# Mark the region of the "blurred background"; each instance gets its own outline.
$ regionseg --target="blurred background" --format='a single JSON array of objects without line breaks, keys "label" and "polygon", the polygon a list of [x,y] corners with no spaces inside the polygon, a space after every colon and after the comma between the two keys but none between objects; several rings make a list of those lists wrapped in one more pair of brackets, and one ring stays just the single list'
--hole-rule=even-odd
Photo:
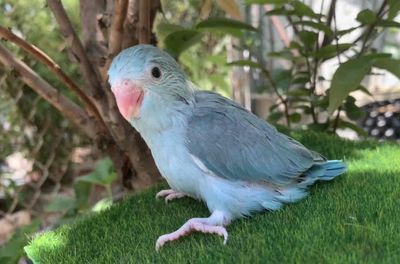
[{"label": "blurred background", "polygon": [[101,211],[125,196],[143,189],[160,181],[160,176],[145,145],[138,134],[118,115],[113,98],[108,91],[106,71],[112,59],[121,49],[140,43],[151,43],[169,52],[182,66],[194,84],[202,89],[215,91],[233,99],[262,118],[284,130],[314,130],[333,134],[353,140],[363,140],[372,137],[397,144],[400,137],[400,2],[396,0],[263,0],[234,1],[220,0],[143,1],[139,0],[66,0],[60,1],[0,0],[0,246],[0,263],[23,263],[23,246],[27,243],[29,235],[70,222],[79,215]]}]

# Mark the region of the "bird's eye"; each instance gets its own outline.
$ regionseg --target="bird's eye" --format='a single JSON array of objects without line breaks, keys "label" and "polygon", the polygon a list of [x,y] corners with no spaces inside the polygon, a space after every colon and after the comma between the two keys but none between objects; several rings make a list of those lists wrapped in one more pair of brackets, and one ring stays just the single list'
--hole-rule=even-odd
[{"label": "bird's eye", "polygon": [[159,78],[161,77],[161,72],[159,68],[160,67],[153,67],[151,71],[151,73],[153,77],[158,79]]}]

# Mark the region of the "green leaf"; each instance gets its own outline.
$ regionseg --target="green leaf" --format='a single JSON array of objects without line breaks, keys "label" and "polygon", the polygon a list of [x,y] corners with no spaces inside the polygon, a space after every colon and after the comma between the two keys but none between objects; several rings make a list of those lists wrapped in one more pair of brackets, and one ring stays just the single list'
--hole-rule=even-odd
[{"label": "green leaf", "polygon": [[304,71],[300,71],[296,72],[296,77],[305,77],[310,78],[310,72],[308,71],[302,70]]},{"label": "green leaf", "polygon": [[271,114],[272,115],[276,109],[280,106],[281,103],[278,102],[270,106],[269,111]]},{"label": "green leaf", "polygon": [[99,201],[92,207],[92,211],[97,212],[103,211],[104,210],[108,208],[113,204],[113,200],[111,198],[107,197],[108,198],[104,198]]},{"label": "green leaf", "polygon": [[76,200],[76,208],[80,210],[83,210],[88,208],[89,204],[89,200],[91,188],[91,184],[89,182],[81,181],[76,181],[74,184],[74,189]]},{"label": "green leaf", "polygon": [[376,26],[387,27],[391,27],[400,28],[400,23],[394,21],[388,20],[381,20],[376,23]]},{"label": "green leaf", "polygon": [[57,197],[51,202],[45,206],[44,210],[47,212],[64,212],[74,208],[76,203],[76,202],[75,198],[66,196],[61,196]]},{"label": "green leaf", "polygon": [[240,30],[257,31],[257,29],[252,26],[251,25],[238,20],[231,19],[225,18],[209,18],[209,19],[199,22],[196,26],[197,29],[217,29],[223,31],[227,29],[236,29]]},{"label": "green leaf", "polygon": [[246,0],[245,3],[246,5],[257,4],[284,4],[289,2],[289,0]]},{"label": "green leaf", "polygon": [[388,0],[389,9],[388,18],[391,19],[395,18],[399,12],[400,10],[400,1],[398,0]]},{"label": "green leaf", "polygon": [[208,77],[210,78],[209,79],[213,85],[218,89],[216,90],[221,90],[228,94],[230,94],[231,90],[229,85],[223,76],[224,75],[212,75]]},{"label": "green leaf", "polygon": [[311,114],[312,110],[311,112],[311,107],[309,105],[305,105],[303,104],[301,105],[296,105],[295,108],[298,109],[302,109],[304,113],[305,114],[309,114],[307,115]]},{"label": "green leaf", "polygon": [[196,30],[180,30],[174,32],[170,34],[165,38],[164,43],[166,49],[173,57],[178,58],[181,53],[195,44],[201,41],[202,35],[202,33]]},{"label": "green leaf", "polygon": [[306,21],[296,21],[298,22],[293,22],[294,25],[301,25],[313,28],[314,29],[321,31],[323,31],[326,35],[331,36],[333,35],[333,32],[331,28],[327,26],[323,23],[322,22]]},{"label": "green leaf", "polygon": [[301,104],[305,103],[309,103],[309,101],[310,101],[308,97],[300,96],[302,97],[298,96],[294,96],[290,97],[290,102],[293,103],[301,103]]},{"label": "green leaf", "polygon": [[338,54],[342,53],[342,52],[347,50],[353,46],[353,44],[349,43],[343,43],[345,44],[341,44],[335,45],[337,44],[332,44],[325,46],[322,48],[317,52],[316,51],[315,57],[320,59],[324,59],[326,60],[336,56]]},{"label": "green leaf", "polygon": [[292,80],[292,84],[296,84],[303,85],[303,86],[309,82],[310,82],[310,78],[308,77],[298,77]]},{"label": "green leaf", "polygon": [[315,96],[317,97],[313,97],[312,101],[313,105],[319,107],[323,109],[327,109],[329,104],[329,97],[327,96]]},{"label": "green leaf", "polygon": [[[286,94],[289,96],[294,96],[296,97],[301,96],[309,96],[310,94],[310,90],[305,88],[298,88],[300,89],[295,89],[291,90]],[[304,78],[308,83],[309,79],[308,78]],[[296,79],[292,81],[292,85],[294,83]]]},{"label": "green leaf", "polygon": [[348,128],[356,132],[359,136],[366,137],[368,136],[368,133],[362,129],[362,128],[355,124],[350,122],[346,121],[340,119],[338,122],[338,128]]},{"label": "green leaf", "polygon": [[226,64],[226,56],[221,54],[222,55],[209,55],[207,58],[207,60],[215,64],[220,65],[221,65],[221,66]]},{"label": "green leaf", "polygon": [[164,22],[162,22],[158,24],[155,31],[156,31],[156,35],[158,40],[161,42],[163,42],[168,35],[174,32],[184,30],[184,27],[180,25],[173,24]]},{"label": "green leaf", "polygon": [[276,70],[272,72],[272,78],[274,79],[275,83],[278,88],[286,93],[288,90],[290,86],[292,79],[292,72],[289,68],[289,70],[280,69],[276,69]]},{"label": "green leaf", "polygon": [[294,114],[290,114],[289,119],[291,122],[296,123],[300,122],[302,117],[300,113],[292,113]]},{"label": "green leaf", "polygon": [[365,87],[363,85],[359,85],[355,90],[356,92],[357,90],[361,91],[370,96],[373,97],[373,96],[369,90]]},{"label": "green leaf", "polygon": [[30,225],[22,227],[16,230],[16,231],[8,242],[0,248],[0,263],[17,264],[20,258],[25,254],[24,250],[24,246],[28,245],[29,237],[38,230],[40,226],[40,221],[35,219]]},{"label": "green leaf", "polygon": [[344,109],[348,118],[355,121],[360,120],[364,115],[364,111],[362,111],[362,109],[355,104],[355,98],[351,96],[348,96],[344,105]]},{"label": "green leaf", "polygon": [[306,48],[306,50],[313,50],[316,42],[318,38],[318,34],[314,32],[305,30],[300,32],[299,31],[299,35],[300,39],[303,43]]},{"label": "green leaf", "polygon": [[255,92],[260,94],[271,90],[271,86],[264,83],[263,84],[255,86],[254,91]]},{"label": "green leaf", "polygon": [[328,129],[329,125],[329,123],[317,123],[319,124],[312,123],[312,124],[307,125],[308,129],[316,131],[326,131]]},{"label": "green leaf", "polygon": [[287,49],[283,49],[285,50],[274,52],[272,52],[268,53],[268,57],[275,58],[280,58],[289,60],[293,60],[293,55],[291,51]]},{"label": "green leaf", "polygon": [[363,26],[356,26],[358,27],[354,27],[342,30],[337,31],[336,34],[338,36],[342,36],[350,33],[357,29],[358,29]]},{"label": "green leaf", "polygon": [[276,8],[266,12],[265,14],[269,16],[289,16],[294,14],[295,13],[291,10],[288,10],[284,7],[279,7],[281,8]]},{"label": "green leaf", "polygon": [[252,68],[264,69],[262,68],[264,67],[257,62],[250,60],[236,60],[238,61],[234,61],[226,64],[229,66],[242,66],[240,67],[248,66]]},{"label": "green leaf", "polygon": [[113,171],[113,166],[112,161],[108,158],[99,161],[96,165],[96,166],[95,170],[91,173],[87,175],[77,178],[78,181],[82,181],[100,185],[105,186],[110,184],[117,179],[117,176],[114,170]]},{"label": "green leaf", "polygon": [[289,45],[289,48],[294,49],[296,49],[301,52],[303,49],[302,45],[298,42],[296,41],[291,41]]},{"label": "green leaf", "polygon": [[361,11],[360,11],[357,16],[356,20],[360,22],[361,24],[366,25],[370,25],[376,22],[378,18],[377,19],[376,13],[369,9],[365,9]]},{"label": "green leaf", "polygon": [[268,116],[267,120],[272,123],[276,123],[278,121],[283,117],[283,113],[281,112],[274,112],[272,113]]},{"label": "green leaf", "polygon": [[373,66],[375,67],[386,70],[390,72],[398,78],[400,79],[400,60],[389,58],[379,58],[375,60],[374,59]]},{"label": "green leaf", "polygon": [[372,59],[372,60],[381,59],[385,59],[393,57],[391,53],[372,53],[370,54],[364,55],[364,57],[368,57]]},{"label": "green leaf", "polygon": [[294,10],[293,10],[296,15],[300,17],[301,17],[305,16],[317,19],[321,18],[320,17],[320,15],[315,13],[310,7],[303,3],[297,0],[295,0],[290,3],[293,6]]},{"label": "green leaf", "polygon": [[362,80],[365,76],[371,69],[374,64],[374,60],[387,58],[388,54],[371,54],[369,55],[365,55],[355,59],[351,59],[339,66],[332,78],[331,85],[329,91],[329,104],[328,111],[330,115],[341,105],[343,101],[348,95],[351,92],[358,88]]}]

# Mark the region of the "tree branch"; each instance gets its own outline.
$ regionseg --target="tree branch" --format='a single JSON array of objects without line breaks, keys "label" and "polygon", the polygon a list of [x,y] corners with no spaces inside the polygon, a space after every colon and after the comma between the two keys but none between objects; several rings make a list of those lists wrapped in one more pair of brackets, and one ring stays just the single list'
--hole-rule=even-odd
[{"label": "tree branch", "polygon": [[[327,17],[326,25],[329,27],[331,27],[332,20],[336,10],[336,6],[337,0],[331,0],[331,5],[330,5]],[[333,39],[326,34],[325,33],[323,41],[321,45],[321,47],[324,47],[329,44],[332,40]]]},{"label": "tree branch", "polygon": [[102,76],[104,80],[107,78],[107,71],[111,63],[113,58],[121,51],[122,47],[122,42],[124,30],[123,26],[127,12],[128,4],[128,0],[116,0],[115,5],[114,14],[112,20],[109,37],[108,44],[108,52],[106,62],[102,72]]},{"label": "tree branch", "polygon": [[137,26],[139,21],[139,8],[140,0],[129,0],[128,10],[127,11],[127,15],[124,24],[124,30],[122,42],[122,47],[123,49],[138,44],[137,30]]},{"label": "tree branch", "polygon": [[61,67],[46,54],[41,50],[35,46],[26,42],[26,41],[16,35],[6,28],[1,26],[0,27],[0,37],[8,40],[12,42],[23,49],[30,54],[36,59],[46,65],[49,70],[53,73],[70,89],[82,100],[83,100],[88,109],[89,112],[100,120],[102,119],[99,113],[93,103],[85,93],[74,83],[72,79],[62,71]]},{"label": "tree branch", "polygon": [[150,23],[150,0],[140,0],[140,7],[139,28],[139,43],[144,44],[150,43],[150,36],[151,32]]},{"label": "tree branch", "polygon": [[0,62],[4,64],[8,69],[14,70],[20,74],[22,81],[32,88],[37,93],[50,103],[57,109],[65,115],[69,120],[75,124],[90,137],[95,137],[96,133],[96,130],[88,115],[77,105],[66,97],[61,94],[54,88],[37,74],[23,62],[17,58],[1,45],[0,46]]},{"label": "tree branch", "polygon": [[93,64],[97,71],[100,71],[104,65],[107,52],[106,39],[107,39],[101,30],[99,20],[102,20],[103,14],[106,9],[106,1],[102,0],[80,0],[80,11],[81,37],[84,48],[88,58],[92,64]]},{"label": "tree branch", "polygon": [[[364,51],[367,46],[367,43],[371,35],[372,34],[377,22],[373,22],[375,23],[370,24],[365,30],[357,39],[352,42],[355,43],[356,43],[360,41],[361,40],[363,40],[362,46],[358,55],[358,57],[362,55]],[[383,0],[382,4],[377,13],[378,21],[384,16],[384,12],[387,5],[387,0]]]},{"label": "tree branch", "polygon": [[52,11],[60,27],[60,29],[71,49],[73,53],[77,58],[83,75],[90,88],[91,97],[92,95],[96,100],[104,96],[104,94],[99,77],[92,64],[90,63],[82,44],[75,31],[72,25],[60,0],[47,0],[48,5]]},{"label": "tree branch", "polygon": [[289,108],[287,100],[281,95],[276,84],[269,71],[263,67],[262,66],[261,70],[266,77],[270,83],[271,86],[276,94],[280,100],[284,107],[284,114],[288,128],[292,127],[291,126],[289,111]]}]

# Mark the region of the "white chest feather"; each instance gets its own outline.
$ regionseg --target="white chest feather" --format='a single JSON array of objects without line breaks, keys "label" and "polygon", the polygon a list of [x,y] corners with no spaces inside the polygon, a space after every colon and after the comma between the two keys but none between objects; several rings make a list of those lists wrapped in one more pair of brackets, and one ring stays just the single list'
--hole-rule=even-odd
[{"label": "white chest feather", "polygon": [[149,146],[157,166],[163,176],[174,190],[186,193],[196,198],[200,198],[199,182],[201,177],[203,177],[202,173],[191,157],[184,143],[184,135],[180,128],[176,127],[160,132],[144,135],[143,136],[146,142]]}]

